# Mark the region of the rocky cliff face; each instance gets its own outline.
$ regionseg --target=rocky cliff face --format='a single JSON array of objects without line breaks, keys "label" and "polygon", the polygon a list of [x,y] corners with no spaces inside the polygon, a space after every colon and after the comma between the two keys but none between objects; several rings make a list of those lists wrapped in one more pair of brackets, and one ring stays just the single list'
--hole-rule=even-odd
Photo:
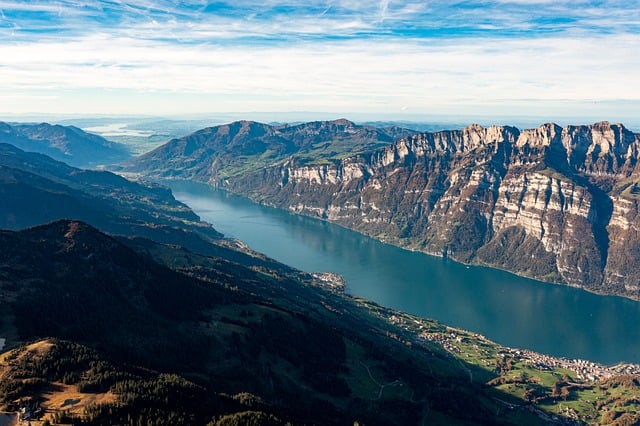
[{"label": "rocky cliff face", "polygon": [[552,123],[521,131],[513,127],[471,125],[461,130],[419,134],[399,128],[377,129],[341,120],[286,126],[272,126],[251,122],[239,122],[207,129],[173,141],[126,165],[126,170],[158,178],[196,179],[241,194],[260,202],[301,214],[322,218],[400,246],[462,261],[499,267],[534,278],[585,288],[592,291],[640,298],[640,241],[639,229],[640,171],[638,165],[640,138],[620,125],[602,122],[587,126],[560,127]]},{"label": "rocky cliff face", "polygon": [[473,124],[462,130],[417,134],[379,149],[320,164],[307,164],[293,156],[279,163],[219,182],[229,190],[246,195],[258,201],[298,213],[323,218],[397,245],[466,262],[490,265],[539,279],[581,287],[597,292],[619,294],[638,299],[640,295],[640,221],[638,217],[640,194],[640,176],[637,163],[640,138],[620,125],[602,122],[587,126],[569,126],[565,128],[550,124],[522,131],[512,127],[481,127]]}]

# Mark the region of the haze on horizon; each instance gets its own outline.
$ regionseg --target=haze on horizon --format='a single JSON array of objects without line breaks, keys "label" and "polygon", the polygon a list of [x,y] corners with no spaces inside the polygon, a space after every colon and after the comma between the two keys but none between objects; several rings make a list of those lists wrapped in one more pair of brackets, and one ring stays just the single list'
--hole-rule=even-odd
[{"label": "haze on horizon", "polygon": [[563,117],[618,121],[638,118],[640,110],[640,54],[640,7],[636,1],[560,1],[540,0],[402,1],[358,2],[349,0],[319,1],[273,1],[67,0],[0,0],[0,114],[46,113],[57,114],[105,114],[184,115],[206,113],[247,113],[250,117],[278,111],[332,114],[336,117],[357,113],[375,119],[428,119],[435,116],[539,117],[541,122]]}]

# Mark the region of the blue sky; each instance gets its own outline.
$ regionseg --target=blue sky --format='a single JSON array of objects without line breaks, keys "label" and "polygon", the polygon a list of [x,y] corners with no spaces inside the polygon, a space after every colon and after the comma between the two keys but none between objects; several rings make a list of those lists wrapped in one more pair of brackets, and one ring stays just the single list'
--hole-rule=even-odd
[{"label": "blue sky", "polygon": [[262,112],[305,112],[338,116],[360,113],[377,119],[402,118],[426,120],[434,116],[539,117],[552,120],[555,116],[620,120],[640,116],[640,1],[582,1],[510,0],[462,1],[294,1],[122,0],[0,0],[0,114],[19,113],[141,114],[165,115],[239,112],[249,116]]}]

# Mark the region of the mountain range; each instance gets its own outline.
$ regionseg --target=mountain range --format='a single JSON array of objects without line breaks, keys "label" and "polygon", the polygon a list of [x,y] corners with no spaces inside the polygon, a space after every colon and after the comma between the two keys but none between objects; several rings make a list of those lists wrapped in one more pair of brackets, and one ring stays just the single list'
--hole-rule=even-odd
[{"label": "mountain range", "polygon": [[170,142],[126,164],[125,170],[156,179],[192,179],[220,187],[262,203],[306,215],[325,219],[399,246],[464,262],[496,267],[541,280],[570,285],[598,293],[640,298],[640,237],[638,233],[640,137],[619,124],[607,123],[561,127],[551,123],[523,131],[513,127],[472,125],[460,130],[418,133],[400,129],[378,130],[341,120],[333,122],[318,122],[283,128],[248,122],[240,122],[203,130]]},{"label": "mountain range", "polygon": [[293,155],[306,161],[313,161],[319,158],[324,161],[339,159],[350,153],[362,152],[386,146],[399,138],[413,134],[413,131],[396,127],[378,128],[371,126],[359,126],[347,120],[307,123],[296,125],[271,125],[249,121],[240,121],[224,125],[206,128],[185,137],[174,139],[161,147],[126,163],[122,171],[148,173],[155,178],[177,178],[216,182],[269,166]]},{"label": "mountain range", "polygon": [[4,201],[0,206],[0,227],[6,229],[20,229],[45,223],[64,218],[72,218],[82,220],[111,233],[147,236],[160,241],[170,241],[173,233],[180,234],[183,241],[213,240],[218,239],[222,236],[209,225],[202,222],[188,207],[174,199],[169,189],[149,183],[145,184],[133,182],[109,172],[78,169],[44,155],[22,151],[13,145],[0,143],[0,193]]},{"label": "mountain range", "polygon": [[[133,182],[108,172],[80,170],[42,155],[0,143],[0,228],[0,255],[0,410],[4,419],[14,420],[22,408],[24,417],[57,424],[267,424],[578,424],[582,422],[632,424],[640,420],[636,411],[639,367],[627,365],[607,367],[584,361],[571,362],[501,346],[479,335],[389,309],[344,293],[339,279],[331,274],[306,274],[254,252],[239,242],[226,239],[174,198],[168,189],[141,181]],[[314,158],[318,145],[301,154],[309,167],[320,167],[344,160]],[[338,128],[363,135],[355,125],[340,121]],[[328,126],[317,123],[308,127],[312,136]],[[363,157],[369,144],[380,144],[376,137],[362,142]],[[349,139],[337,139],[335,144],[346,145]]]},{"label": "mountain range", "polygon": [[[495,389],[482,390],[482,381],[467,387],[467,371],[436,345],[425,344],[425,349],[412,350],[400,341],[387,337],[402,332],[344,295],[326,289],[325,281],[278,263],[223,237],[172,197],[170,190],[154,185],[132,182],[109,172],[80,170],[40,154],[26,152],[7,144],[0,144],[0,191],[4,201],[0,210],[0,227],[16,229],[0,232],[0,297],[3,309],[0,325],[4,353],[0,354],[0,409],[40,408],[39,417],[59,423],[84,421],[94,424],[129,424],[141,421],[162,424],[237,424],[232,422],[340,424],[346,419],[389,424],[417,423],[423,416],[448,422],[467,421],[481,422],[493,415],[482,404],[491,404]],[[384,395],[376,380],[401,384],[405,388]],[[478,407],[472,415],[459,408],[461,404]],[[114,238],[95,229],[96,225],[118,236]],[[69,405],[66,411],[64,401],[79,401]]]},{"label": "mountain range", "polygon": [[85,168],[120,162],[128,159],[131,155],[126,145],[110,141],[100,136],[86,132],[77,127],[72,126],[52,125],[47,123],[31,124],[20,123],[12,124],[0,121],[0,143],[6,143],[11,144],[23,150],[45,154],[57,160],[79,167]]}]

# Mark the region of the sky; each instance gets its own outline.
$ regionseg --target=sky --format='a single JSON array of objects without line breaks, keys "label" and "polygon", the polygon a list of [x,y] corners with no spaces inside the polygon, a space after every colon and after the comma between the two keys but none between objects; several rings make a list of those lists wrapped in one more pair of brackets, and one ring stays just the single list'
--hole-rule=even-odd
[{"label": "sky", "polygon": [[254,116],[263,113],[290,112],[326,118],[354,115],[380,120],[391,119],[428,120],[433,117],[485,116],[497,120],[512,116],[529,117],[552,121],[557,117],[619,121],[640,119],[640,0],[576,1],[538,0],[404,1],[306,0],[277,1],[139,0],[0,0],[0,114],[44,113],[59,114],[132,114],[169,116],[232,112]]}]

